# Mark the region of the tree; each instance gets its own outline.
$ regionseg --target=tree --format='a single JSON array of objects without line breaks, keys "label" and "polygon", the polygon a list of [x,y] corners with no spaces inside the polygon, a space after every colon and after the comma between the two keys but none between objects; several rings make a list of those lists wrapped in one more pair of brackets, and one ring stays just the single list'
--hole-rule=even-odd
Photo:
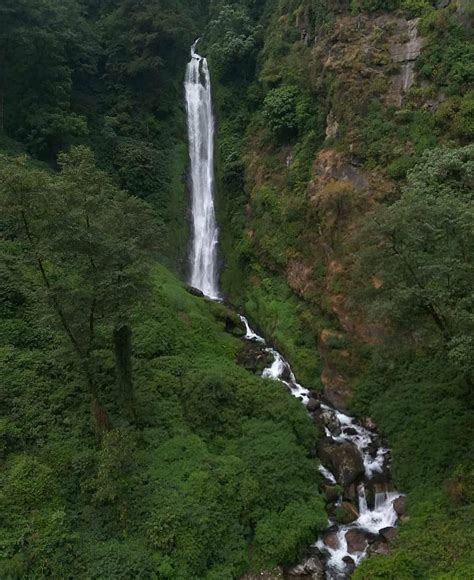
[{"label": "tree", "polygon": [[0,20],[2,24],[0,31],[0,132],[24,141],[32,152],[49,160],[53,159],[61,148],[69,144],[76,138],[87,134],[87,125],[85,119],[71,108],[73,77],[79,78],[95,70],[96,63],[97,43],[81,12],[81,4],[75,0],[19,0],[4,0],[0,7]]},{"label": "tree", "polygon": [[474,146],[467,146],[459,149],[439,148],[426,152],[422,160],[408,175],[408,182],[402,193],[401,198],[390,206],[381,208],[373,217],[363,231],[360,240],[363,248],[359,253],[359,273],[365,280],[377,278],[378,282],[372,290],[376,315],[413,329],[435,329],[445,342],[457,351],[452,355],[463,360],[468,339],[474,328],[474,207],[473,202]]},{"label": "tree", "polygon": [[108,423],[107,415],[100,401],[100,386],[98,380],[100,365],[96,352],[106,336],[114,344],[118,384],[123,401],[129,414],[133,417],[133,389],[131,369],[131,342],[130,311],[134,304],[145,297],[151,255],[154,245],[154,219],[151,211],[145,203],[117,189],[105,173],[96,168],[92,152],[84,147],[77,147],[59,157],[60,174],[56,176],[31,168],[25,158],[10,159],[2,157],[0,168],[0,207],[9,220],[9,235],[21,238],[29,263],[34,266],[40,291],[73,350],[91,394],[94,419],[97,430],[101,433]]}]

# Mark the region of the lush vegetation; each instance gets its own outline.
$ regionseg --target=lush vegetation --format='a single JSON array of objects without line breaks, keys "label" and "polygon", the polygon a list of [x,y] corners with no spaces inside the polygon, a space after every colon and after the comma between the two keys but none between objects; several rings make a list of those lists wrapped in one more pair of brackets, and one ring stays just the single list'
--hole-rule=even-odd
[{"label": "lush vegetation", "polygon": [[1,578],[51,577],[112,578],[236,578],[250,567],[271,566],[297,558],[299,551],[325,524],[324,503],[317,494],[317,463],[309,457],[316,441],[316,433],[300,404],[274,383],[260,379],[236,366],[235,359],[242,345],[237,317],[223,306],[191,296],[171,274],[153,263],[154,211],[145,202],[117,190],[108,176],[96,168],[90,151],[81,147],[59,157],[59,174],[38,169],[27,158],[0,158],[2,225],[1,363],[2,389],[1,454]]},{"label": "lush vegetation", "polygon": [[[395,483],[409,494],[409,511],[391,556],[368,558],[355,573],[356,578],[468,578],[473,576],[472,546],[474,482],[472,460],[474,224],[473,205],[473,89],[471,8],[462,0],[441,8],[426,0],[200,0],[3,0],[0,6],[0,489],[0,578],[89,578],[226,579],[292,562],[327,523],[314,456],[317,434],[301,406],[283,389],[240,368],[241,332],[237,316],[225,307],[191,295],[174,275],[185,275],[187,238],[186,145],[182,84],[190,44],[199,35],[210,62],[218,124],[216,173],[223,291],[289,357],[299,379],[311,388],[322,389],[321,372],[335,370],[353,391],[352,411],[374,417],[392,448]],[[401,70],[392,57],[394,46],[406,40],[406,19],[417,17],[423,47],[415,65],[415,84],[398,95],[395,83]]]},{"label": "lush vegetation", "polygon": [[[220,116],[218,177],[225,265],[222,280],[224,287],[291,359],[299,377],[317,387],[321,368],[337,369],[353,387],[352,411],[373,417],[387,436],[393,450],[394,474],[398,486],[409,493],[409,520],[401,525],[400,539],[392,556],[369,558],[356,573],[357,578],[464,578],[472,575],[474,567],[470,554],[473,522],[472,434],[473,370],[472,356],[473,312],[473,253],[472,108],[472,14],[466,2],[454,2],[440,9],[427,2],[389,2],[367,1],[331,4],[316,0],[269,2],[256,14],[246,2],[239,3],[239,11],[255,21],[254,53],[247,54],[246,71],[254,70],[254,76],[219,75],[219,38],[237,35],[237,21],[227,20],[228,32],[208,27],[209,53],[217,79],[216,98]],[[409,91],[396,96],[395,80],[400,70],[391,57],[395,43],[404,42],[401,19],[419,17],[418,30],[424,44],[415,66],[415,83]]]}]

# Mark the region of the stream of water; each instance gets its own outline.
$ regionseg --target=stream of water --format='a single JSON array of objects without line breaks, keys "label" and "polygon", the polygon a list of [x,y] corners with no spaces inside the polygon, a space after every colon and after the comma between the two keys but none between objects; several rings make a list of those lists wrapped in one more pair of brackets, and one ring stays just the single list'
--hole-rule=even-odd
[{"label": "stream of water", "polygon": [[[240,316],[246,331],[245,339],[255,343],[263,350],[272,356],[273,362],[263,371],[262,376],[283,383],[290,392],[302,402],[324,430],[325,440],[333,444],[350,444],[359,453],[363,463],[363,472],[354,483],[356,498],[351,501],[357,505],[355,519],[347,524],[340,524],[329,518],[327,531],[315,541],[314,546],[325,566],[325,575],[328,580],[339,580],[348,577],[353,569],[367,553],[370,537],[373,541],[382,529],[394,527],[398,518],[392,502],[402,495],[391,488],[389,472],[389,451],[382,443],[378,434],[346,414],[321,402],[311,408],[315,401],[311,392],[298,382],[289,364],[278,351],[267,345],[266,341],[251,328],[246,318]],[[207,61],[196,52],[197,40],[191,48],[191,60],[187,67],[185,85],[191,169],[193,240],[190,262],[191,269],[190,284],[212,299],[219,299],[217,276],[217,255],[218,233],[215,216],[213,193],[213,172],[214,122],[212,108],[210,76]],[[340,482],[328,466],[321,463],[318,467],[324,481],[330,486]],[[371,487],[373,494],[370,503],[367,498],[367,488],[377,479],[378,487]],[[345,498],[346,488],[335,503],[336,508]],[[354,535],[358,538],[358,542],[353,542]],[[304,563],[300,567],[304,572]]]}]

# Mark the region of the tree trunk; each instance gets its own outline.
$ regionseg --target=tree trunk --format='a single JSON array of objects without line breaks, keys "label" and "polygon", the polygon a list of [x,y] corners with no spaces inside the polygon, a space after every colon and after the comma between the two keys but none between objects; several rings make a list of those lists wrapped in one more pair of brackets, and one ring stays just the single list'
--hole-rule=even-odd
[{"label": "tree trunk", "polygon": [[115,326],[113,333],[113,337],[116,366],[116,372],[117,382],[121,398],[126,412],[131,420],[135,420],[135,405],[132,372],[132,331],[129,325],[125,324]]}]

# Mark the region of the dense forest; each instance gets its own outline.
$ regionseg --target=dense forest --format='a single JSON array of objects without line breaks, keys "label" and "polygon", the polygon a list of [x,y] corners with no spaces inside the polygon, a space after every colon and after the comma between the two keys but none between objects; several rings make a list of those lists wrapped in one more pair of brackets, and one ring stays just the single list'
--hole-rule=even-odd
[{"label": "dense forest", "polygon": [[[274,382],[257,375],[263,362],[251,361],[238,313],[243,311],[290,362],[300,382],[327,402],[358,417],[371,417],[391,449],[394,482],[407,496],[407,511],[400,520],[398,536],[385,552],[365,558],[352,577],[359,579],[465,579],[474,577],[474,194],[474,80],[473,7],[466,0],[0,0],[0,578],[203,579],[280,578],[326,527],[330,501],[318,469],[317,449],[323,433],[296,399]],[[225,301],[210,301],[186,286],[190,237],[187,136],[183,84],[190,46],[198,36],[211,71],[216,122],[216,205],[220,236],[220,284]]]}]

